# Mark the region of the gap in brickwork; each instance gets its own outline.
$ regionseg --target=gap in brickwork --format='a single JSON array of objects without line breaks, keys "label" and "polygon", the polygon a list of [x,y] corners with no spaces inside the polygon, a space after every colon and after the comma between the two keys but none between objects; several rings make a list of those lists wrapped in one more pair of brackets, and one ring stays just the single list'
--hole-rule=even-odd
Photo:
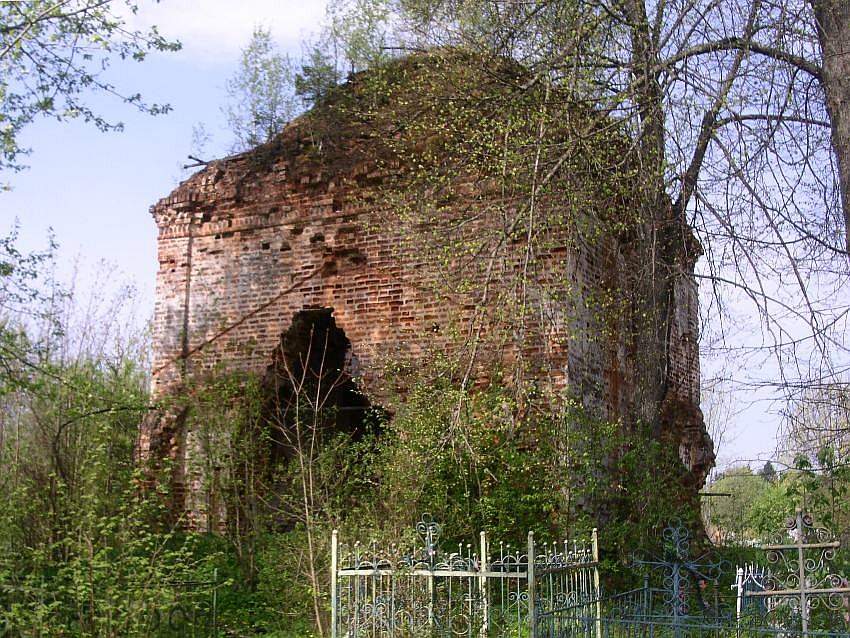
[{"label": "gap in brickwork", "polygon": [[337,325],[331,308],[303,309],[294,315],[291,325],[283,334],[266,377],[269,396],[265,410],[270,425],[272,468],[290,459],[301,449],[320,443],[335,435],[342,434],[351,436],[352,440],[359,440],[366,434],[374,431],[385,418],[383,409],[373,406],[357,384],[358,362],[352,351],[351,343],[341,328]]}]

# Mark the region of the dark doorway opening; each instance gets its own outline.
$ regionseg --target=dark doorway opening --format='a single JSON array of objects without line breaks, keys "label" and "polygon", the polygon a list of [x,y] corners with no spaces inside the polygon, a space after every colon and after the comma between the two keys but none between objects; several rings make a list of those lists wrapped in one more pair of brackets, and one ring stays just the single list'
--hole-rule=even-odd
[{"label": "dark doorway opening", "polygon": [[334,319],[332,308],[305,309],[295,314],[291,326],[283,335],[267,373],[267,382],[270,392],[270,402],[266,410],[271,426],[273,464],[291,458],[300,447],[318,445],[329,437],[338,434],[347,434],[354,440],[360,440],[366,433],[374,431],[383,418],[382,411],[371,404],[357,385],[358,362],[351,349],[351,343]]}]

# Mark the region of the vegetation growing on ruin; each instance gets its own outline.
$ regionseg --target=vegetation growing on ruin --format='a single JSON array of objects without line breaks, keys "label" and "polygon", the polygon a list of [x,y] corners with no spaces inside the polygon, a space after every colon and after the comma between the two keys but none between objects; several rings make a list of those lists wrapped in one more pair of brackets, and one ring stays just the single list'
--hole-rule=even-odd
[{"label": "vegetation growing on ruin", "polygon": [[[38,631],[42,635],[146,635],[153,610],[188,598],[180,583],[217,583],[219,626],[242,635],[253,632],[306,635],[328,619],[328,538],[335,527],[351,537],[397,539],[424,510],[445,523],[449,543],[486,529],[519,543],[529,529],[547,535],[588,529],[599,522],[591,516],[600,501],[609,503],[611,515],[605,523],[606,554],[616,564],[619,548],[642,541],[648,520],[660,523],[681,510],[662,489],[649,489],[643,466],[680,461],[640,431],[629,434],[619,425],[596,421],[568,402],[552,412],[540,412],[498,381],[480,391],[463,391],[453,381],[448,360],[407,374],[409,389],[369,415],[373,425],[355,439],[350,432],[329,433],[315,426],[334,416],[315,409],[315,395],[298,397],[298,420],[281,420],[270,411],[269,380],[219,372],[201,380],[178,399],[196,452],[187,473],[194,478],[195,520],[175,516],[168,466],[157,476],[136,466],[134,448],[139,420],[149,410],[140,336],[102,332],[96,341],[78,341],[77,327],[103,321],[110,307],[79,321],[93,306],[76,302],[59,291],[42,298],[27,278],[12,274],[6,283],[18,282],[51,328],[45,333],[10,316],[4,326],[5,347],[18,347],[19,365],[3,376],[4,419],[0,431],[0,491],[7,506],[0,515],[2,627]],[[300,437],[290,438],[287,452],[273,457],[285,439],[282,427],[302,429]],[[203,587],[187,599],[200,610],[210,603]],[[66,313],[68,307],[90,309]]]},{"label": "vegetation growing on ruin", "polygon": [[[621,569],[632,557],[621,548],[653,545],[654,532],[672,518],[697,516],[688,503],[671,500],[686,473],[675,452],[645,431],[626,432],[621,425],[596,421],[568,402],[555,412],[524,411],[517,405],[514,391],[497,383],[485,390],[465,392],[452,383],[446,369],[436,366],[420,373],[403,395],[393,398],[388,411],[377,410],[368,415],[374,427],[366,434],[329,433],[316,426],[335,415],[315,413],[315,393],[300,397],[299,420],[283,422],[269,414],[268,379],[223,374],[210,376],[187,394],[187,426],[197,447],[187,472],[199,480],[192,483],[189,518],[221,535],[205,544],[221,552],[221,573],[232,579],[233,588],[222,597],[222,621],[246,631],[244,610],[251,610],[256,625],[285,634],[328,623],[330,549],[328,541],[334,528],[349,538],[375,539],[389,544],[407,537],[414,522],[426,511],[444,525],[446,544],[474,539],[482,528],[507,542],[521,546],[529,530],[544,538],[588,532],[596,524],[605,527],[603,540],[609,572],[629,580]],[[289,441],[290,450],[269,462],[282,440]],[[646,477],[645,466],[658,468],[658,476]]]},{"label": "vegetation growing on ruin", "polygon": [[[528,530],[559,537],[600,525],[608,572],[623,580],[631,550],[649,545],[658,529],[675,517],[695,522],[694,503],[679,497],[686,475],[662,408],[668,379],[666,347],[674,295],[673,282],[700,252],[684,221],[692,195],[704,214],[717,213],[696,187],[709,140],[738,117],[779,121],[774,113],[721,115],[744,57],[739,45],[713,94],[709,91],[695,154],[686,153],[688,134],[672,154],[695,159],[677,174],[664,146],[666,117],[658,69],[679,70],[651,47],[642,3],[625,2],[632,43],[630,96],[614,96],[613,115],[583,103],[595,74],[572,75],[577,93],[552,71],[566,41],[582,55],[599,54],[604,22],[596,13],[586,27],[565,29],[557,48],[531,56],[543,69],[520,64],[502,52],[473,55],[454,46],[389,64],[381,54],[380,10],[348,30],[349,58],[372,68],[338,93],[320,51],[295,81],[319,108],[299,122],[315,162],[369,162],[383,182],[373,190],[374,224],[396,224],[406,232],[402,249],[418,253],[438,270],[433,295],[472,295],[473,321],[445,327],[462,346],[451,358],[429,351],[417,365],[388,356],[381,364],[403,389],[384,388],[381,407],[364,400],[357,428],[329,427],[343,422],[323,385],[291,377],[284,412],[276,370],[261,378],[219,370],[192,380],[172,404],[149,406],[143,336],[116,334],[107,345],[100,320],[83,329],[63,313],[65,291],[39,289],[47,256],[23,256],[10,238],[1,244],[0,356],[0,499],[0,632],[58,636],[146,635],[153,630],[154,614],[187,595],[193,609],[204,609],[207,591],[216,590],[219,625],[232,635],[327,635],[329,536],[335,527],[351,537],[397,540],[424,510],[444,523],[448,541],[468,539],[483,527],[519,545]],[[572,308],[581,302],[589,340],[608,344],[624,331],[645,367],[634,396],[638,407],[626,422],[608,423],[574,396],[561,396],[539,385],[522,351],[526,326],[553,308]],[[749,510],[738,538],[757,536],[800,501],[837,529],[848,530],[845,422],[842,438],[801,449],[781,477],[728,474],[716,486],[736,493],[734,504]],[[190,493],[174,493],[169,465],[139,468],[134,457],[138,422],[155,407],[180,413],[192,462],[184,469]],[[611,236],[629,246],[622,263],[605,267],[625,272],[626,286],[607,281],[593,296],[575,288],[557,250],[570,242],[594,244]],[[450,26],[489,41],[505,31],[485,13],[453,14],[448,2],[402,2],[414,17],[430,17],[429,7],[448,10]],[[778,252],[799,241],[817,246],[812,262],[787,254],[796,278],[798,265],[836,258],[815,231],[789,223],[800,237],[767,242],[754,231],[760,249]],[[20,154],[16,134],[38,112],[55,112],[50,102],[14,113],[3,161],[11,166]],[[514,366],[481,368],[481,351],[515,347]],[[112,127],[72,101],[78,89],[92,81],[84,73],[70,86],[71,110],[55,115],[89,117],[104,129]],[[376,156],[339,144],[339,126],[353,126]],[[277,138],[251,156],[258,171],[286,149]],[[754,227],[775,227],[769,206],[757,201]],[[750,244],[721,217],[736,254],[745,254]],[[736,513],[720,509],[709,522],[729,531]],[[617,117],[628,100],[639,115],[629,126]],[[104,342],[79,344],[95,323]],[[143,56],[133,33],[120,52]],[[555,32],[569,16],[553,10],[550,25]],[[727,154],[728,173],[739,179],[743,172]],[[829,241],[836,235],[834,219],[823,215]],[[482,214],[502,222],[496,226],[479,224]],[[751,39],[753,20],[745,19],[744,36]],[[156,37],[153,48],[174,48]]]},{"label": "vegetation growing on ruin", "polygon": [[[144,635],[153,605],[165,608],[179,596],[174,581],[217,582],[219,626],[238,635],[304,636],[316,632],[316,615],[327,623],[329,534],[336,527],[350,538],[399,540],[424,510],[445,523],[446,542],[472,538],[481,528],[520,545],[529,528],[543,537],[601,526],[606,573],[628,580],[629,548],[650,546],[655,540],[648,533],[687,511],[668,498],[675,486],[659,484],[659,476],[676,483],[675,473],[659,470],[665,464],[681,467],[676,452],[639,430],[593,420],[569,402],[546,414],[518,404],[515,393],[496,383],[484,390],[461,395],[444,362],[420,371],[405,395],[386,407],[393,417],[375,411],[375,431],[354,441],[349,434],[313,432],[314,413],[305,398],[300,413],[305,445],[270,468],[269,456],[282,437],[268,411],[268,380],[221,372],[206,378],[180,400],[199,452],[193,458],[204,467],[194,504],[217,534],[187,530],[186,519],[172,519],[167,471],[151,490],[150,477],[137,471],[132,451],[139,415],[147,409],[144,372],[137,367],[132,340],[104,357],[88,353],[63,362],[30,358],[38,367],[23,377],[4,377],[3,463],[0,467],[0,489],[6,506],[0,518],[2,626],[29,628],[44,635]],[[824,475],[801,466],[796,483],[820,517],[826,515],[830,494],[848,482],[839,474]],[[602,521],[591,516],[603,501],[610,515]],[[203,589],[192,602],[202,610],[209,600]],[[310,481],[319,488],[305,502],[303,496]],[[319,446],[309,446],[311,434],[324,437]],[[27,331],[18,326],[19,346]],[[460,402],[464,406],[459,418],[453,410]]]}]

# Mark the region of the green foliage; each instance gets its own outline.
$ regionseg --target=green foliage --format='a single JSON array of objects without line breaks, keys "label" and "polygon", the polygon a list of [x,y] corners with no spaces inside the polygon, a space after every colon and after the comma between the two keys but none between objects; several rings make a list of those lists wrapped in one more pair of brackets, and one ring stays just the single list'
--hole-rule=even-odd
[{"label": "green foliage", "polygon": [[[0,517],[0,631],[3,635],[86,636],[150,635],[156,619],[173,611],[180,601],[199,611],[208,608],[210,590],[186,592],[174,585],[175,580],[209,580],[213,567],[193,556],[192,540],[164,525],[163,507],[170,495],[163,491],[142,492],[139,487],[150,478],[139,475],[134,456],[139,420],[148,411],[147,377],[136,336],[123,325],[113,334],[114,306],[108,321],[101,321],[94,304],[87,304],[87,316],[75,316],[76,299],[43,275],[51,264],[51,251],[26,256],[16,248],[14,234],[3,242],[4,260],[10,265],[2,271],[2,323],[0,327],[0,497],[4,504]],[[116,304],[131,303],[133,299],[121,295]]]},{"label": "green foliage", "polygon": [[[676,518],[696,524],[696,513],[685,486],[686,469],[667,444],[652,438],[648,430],[630,428],[591,417],[582,407],[570,401],[547,406],[531,395],[518,400],[515,390],[496,380],[485,389],[463,391],[447,370],[438,367],[414,383],[401,400],[381,440],[378,500],[380,528],[398,536],[411,526],[420,513],[427,512],[443,523],[449,541],[467,541],[484,528],[496,538],[521,545],[530,530],[542,538],[571,537],[588,533],[592,527],[599,527],[611,567],[631,559],[631,548],[651,544],[665,524]],[[646,474],[647,466],[659,469],[651,477]]]},{"label": "green foliage", "polygon": [[712,498],[706,509],[706,519],[718,540],[727,543],[751,544],[766,541],[783,530],[786,522],[799,507],[811,514],[817,523],[830,529],[842,537],[846,537],[850,522],[850,511],[847,506],[850,489],[850,474],[844,464],[837,461],[827,448],[819,454],[815,466],[807,456],[799,455],[794,466],[780,473],[760,472],[754,473],[747,465],[727,470],[709,486],[711,492],[731,495]]},{"label": "green foliage", "polygon": [[184,411],[190,462],[186,472],[193,477],[194,491],[186,505],[192,513],[193,523],[200,530],[221,532],[223,542],[217,545],[227,558],[221,572],[234,586],[221,594],[221,625],[237,632],[272,632],[276,635],[309,635],[309,628],[327,622],[329,555],[331,529],[348,524],[370,509],[364,496],[370,492],[375,471],[375,442],[368,430],[359,436],[326,428],[334,408],[318,408],[310,400],[327,390],[319,387],[317,393],[300,390],[290,404],[281,407],[271,389],[277,381],[240,374],[212,373],[188,390],[172,409]]},{"label": "green foliage", "polygon": [[317,45],[310,48],[305,59],[302,63],[300,71],[295,76],[294,83],[296,95],[301,98],[306,107],[311,107],[317,105],[323,101],[339,83],[339,75],[334,61],[322,46]]},{"label": "green foliage", "polygon": [[840,536],[843,541],[850,539],[850,468],[843,457],[838,455],[831,446],[824,446],[818,452],[814,460],[804,455],[799,455],[795,460],[796,467],[786,480],[788,497],[793,503],[811,513],[818,523],[830,529]]},{"label": "green foliage", "polygon": [[0,238],[0,319],[5,325],[11,320],[21,317],[26,310],[30,309],[41,300],[40,290],[34,285],[44,274],[45,267],[50,267],[56,246],[52,238],[49,239],[48,247],[42,251],[31,253],[24,253],[17,247],[19,228],[17,222],[7,236]]},{"label": "green foliage", "polygon": [[334,0],[329,4],[326,39],[328,46],[341,49],[342,59],[348,66],[347,70],[352,73],[375,67],[390,57],[384,48],[387,43],[388,24],[391,8],[386,0]]},{"label": "green foliage", "polygon": [[[41,415],[62,407],[62,423],[72,422],[60,458],[74,457],[66,478],[47,459],[38,464],[39,445],[16,449],[25,462],[16,473],[4,473],[3,494],[11,505],[0,518],[0,533],[6,560],[0,573],[0,593],[9,602],[5,620],[10,626],[41,629],[45,635],[146,635],[152,606],[166,611],[181,602],[203,611],[209,608],[209,588],[186,595],[171,585],[176,580],[210,580],[214,566],[219,572],[218,627],[239,634],[310,636],[317,622],[328,622],[328,540],[334,527],[351,539],[368,535],[397,541],[421,512],[428,511],[445,524],[446,541],[475,538],[481,528],[506,541],[521,543],[529,529],[544,539],[579,533],[600,524],[612,569],[629,556],[623,549],[652,536],[649,529],[683,510],[670,496],[680,486],[649,483],[644,468],[671,461],[661,445],[649,441],[645,432],[630,433],[621,426],[589,419],[579,407],[567,405],[555,417],[517,404],[516,395],[499,383],[473,392],[460,389],[449,373],[426,374],[393,401],[394,415],[375,438],[324,433],[306,475],[296,456],[270,465],[275,436],[274,421],[269,417],[268,386],[243,375],[213,375],[188,393],[182,407],[187,410],[188,444],[197,446],[187,473],[197,478],[196,524],[224,533],[204,536],[163,525],[168,493],[140,493],[131,453],[138,414],[110,409],[98,412],[99,401],[143,402],[139,371],[128,363],[120,367],[79,366],[73,378],[64,370],[62,378],[84,392],[60,399],[61,383],[35,407]],[[309,478],[322,487],[303,508],[305,481]]]},{"label": "green foliage", "polygon": [[[202,529],[221,530],[220,541],[206,540],[201,554],[216,554],[221,579],[234,584],[219,595],[221,626],[235,632],[269,632],[273,635],[306,635],[328,619],[329,537],[335,527],[348,539],[376,538],[391,544],[407,537],[414,522],[426,511],[444,524],[444,543],[474,540],[482,529],[504,542],[522,544],[531,529],[541,538],[573,536],[600,525],[607,553],[606,564],[616,574],[631,557],[631,547],[654,540],[656,531],[673,517],[688,518],[689,505],[675,471],[686,472],[677,457],[645,431],[630,432],[622,426],[589,418],[582,408],[569,402],[547,410],[530,394],[518,401],[516,392],[496,377],[486,388],[462,389],[449,360],[437,358],[418,372],[397,370],[405,379],[405,392],[387,398],[392,418],[381,421],[359,437],[320,428],[313,439],[312,423],[327,424],[307,402],[297,409],[306,438],[293,441],[289,454],[275,454],[283,434],[270,393],[270,380],[230,374],[212,374],[187,392],[187,445],[195,447],[188,470],[198,495],[190,504]],[[647,465],[660,468],[670,462],[670,469],[658,473],[668,484],[646,476]]]},{"label": "green foliage", "polygon": [[39,631],[41,635],[113,636],[145,634],[155,612],[175,604],[179,592],[170,583],[195,577],[201,568],[192,558],[191,544],[160,524],[165,493],[145,499],[140,491],[133,453],[140,414],[146,409],[145,373],[130,361],[101,362],[77,359],[70,364],[41,363],[36,380],[17,394],[15,417],[4,421],[0,441],[0,493],[6,506],[0,520],[0,627],[9,630]]},{"label": "green foliage", "polygon": [[[6,237],[0,238],[0,371],[0,406],[8,399],[14,401],[15,393],[39,383],[41,376],[32,374],[39,369],[37,363],[50,337],[61,334],[61,328],[52,316],[48,303],[49,296],[39,285],[53,266],[55,244],[51,237],[45,250],[26,254],[17,247],[18,229],[17,223]],[[37,325],[43,333],[38,339],[34,337],[24,328],[27,322],[31,325]],[[58,303],[63,297],[63,291],[54,289],[54,302]]]},{"label": "green foliage", "polygon": [[[774,531],[775,528],[764,528],[762,524],[769,524],[769,517],[765,521],[765,516],[770,509],[768,505],[770,499],[764,495],[772,490],[772,485],[759,474],[755,474],[747,465],[726,470],[720,478],[711,484],[710,492],[731,495],[727,496],[712,497],[708,522],[718,529],[727,541],[740,541]],[[758,521],[752,520],[753,508],[756,501],[762,501],[763,505]]]},{"label": "green foliage", "polygon": [[443,524],[453,540],[476,538],[479,530],[486,529],[498,538],[520,543],[530,529],[549,536],[559,523],[562,486],[554,479],[553,462],[557,454],[553,441],[530,419],[519,417],[512,393],[497,385],[476,393],[465,392],[445,378],[432,381],[419,380],[405,396],[382,438],[380,486],[376,501],[381,503],[380,520],[390,522],[399,531],[409,528],[422,512],[428,512]]},{"label": "green foliage", "polygon": [[291,62],[287,56],[280,54],[268,29],[256,27],[248,45],[243,49],[238,69],[226,85],[228,100],[224,112],[234,140],[233,146],[236,151],[246,150],[271,140],[296,113],[295,86]]},{"label": "green foliage", "polygon": [[748,512],[746,503],[742,503],[745,518],[749,521],[749,525],[756,537],[768,538],[770,534],[781,530],[789,517],[793,515],[797,505],[794,493],[796,491],[794,487],[795,479],[790,473],[784,476],[773,480],[767,486],[762,486],[749,506]]},{"label": "green foliage", "polygon": [[671,524],[681,523],[693,531],[696,546],[702,541],[702,527],[693,487],[690,483],[693,478],[678,456],[678,450],[666,439],[655,436],[651,427],[642,424],[634,428],[627,428],[620,423],[598,423],[591,433],[582,432],[577,435],[577,447],[581,450],[580,461],[570,468],[570,473],[583,478],[585,489],[579,500],[580,511],[599,528],[602,551],[603,573],[608,587],[616,591],[639,586],[638,575],[632,564],[635,554],[657,555],[661,548],[663,530]]},{"label": "green foliage", "polygon": [[[92,92],[114,95],[143,112],[158,114],[170,111],[170,106],[145,103],[141,95],[124,93],[103,78],[103,72],[114,59],[141,61],[152,51],[177,51],[180,45],[161,36],[154,26],[146,31],[128,29],[127,21],[112,3],[95,0],[76,0],[56,3],[51,0],[25,0],[0,3],[0,169],[20,170],[19,156],[30,152],[19,145],[19,135],[25,126],[42,116],[63,120],[81,118],[104,131],[122,129],[122,123],[107,120],[86,103],[86,97]],[[125,0],[123,10],[135,13],[138,5],[132,0]]]}]

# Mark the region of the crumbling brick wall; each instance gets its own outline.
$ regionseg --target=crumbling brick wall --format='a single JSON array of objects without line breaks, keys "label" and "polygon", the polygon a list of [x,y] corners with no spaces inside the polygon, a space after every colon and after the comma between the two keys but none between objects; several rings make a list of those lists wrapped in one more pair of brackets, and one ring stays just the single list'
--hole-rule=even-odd
[{"label": "crumbling brick wall", "polygon": [[[636,370],[625,341],[623,316],[598,316],[587,301],[622,284],[623,257],[617,236],[556,238],[538,262],[547,266],[532,273],[538,311],[526,320],[520,337],[501,339],[481,315],[481,297],[440,287],[446,271],[425,260],[372,194],[389,179],[386,164],[364,160],[354,147],[363,142],[351,138],[350,163],[328,162],[315,152],[310,128],[296,120],[271,147],[211,163],[151,208],[159,230],[157,290],[154,328],[153,393],[155,398],[177,391],[185,380],[222,365],[228,369],[264,373],[295,314],[306,309],[328,308],[349,341],[363,390],[380,402],[393,380],[381,376],[385,361],[424,359],[435,352],[470,348],[470,341],[476,340],[472,378],[484,384],[495,364],[508,371],[521,362],[545,392],[569,392],[600,417],[617,420],[628,414]],[[697,346],[697,295],[692,262],[685,265],[674,289],[675,309],[670,335],[671,369],[667,403],[679,426],[680,454],[700,483],[714,460],[699,408],[699,366]],[[185,451],[179,422],[150,419],[139,437],[141,455],[168,454],[178,459]],[[568,282],[573,296],[551,295],[553,282]],[[457,184],[460,194],[481,187],[474,184]],[[525,246],[515,246],[518,264]],[[486,229],[487,218],[476,222]]]}]

